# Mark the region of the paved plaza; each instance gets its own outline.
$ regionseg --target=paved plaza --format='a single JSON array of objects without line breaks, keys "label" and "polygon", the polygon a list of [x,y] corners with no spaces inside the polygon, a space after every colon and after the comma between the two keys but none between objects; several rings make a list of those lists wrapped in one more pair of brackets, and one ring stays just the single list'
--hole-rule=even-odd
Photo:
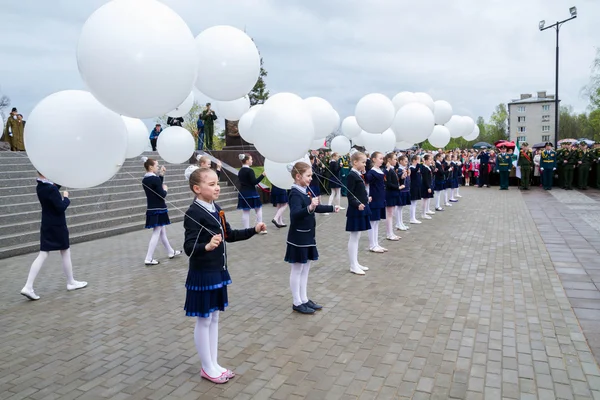
[{"label": "paved plaza", "polygon": [[[32,302],[19,295],[35,253],[0,261],[0,399],[304,399],[600,399],[600,372],[595,356],[600,345],[600,257],[600,192],[499,190],[467,187],[459,203],[403,233],[401,242],[381,241],[390,250],[387,254],[368,253],[366,233],[361,240],[360,262],[371,268],[364,277],[350,274],[346,251],[348,235],[344,231],[345,215],[317,216],[320,259],[309,276],[309,297],[325,307],[322,311],[310,316],[292,313],[288,266],[283,261],[287,228],[278,230],[269,223],[269,234],[229,245],[229,268],[234,283],[229,287],[230,305],[220,320],[220,364],[235,370],[239,375],[225,385],[216,385],[200,378],[200,362],[193,343],[194,319],[183,316],[187,257],[169,260],[161,247],[155,256],[163,263],[153,268],[142,265],[150,234],[146,230],[72,246],[75,277],[89,282],[89,288],[67,293],[58,254],[52,254],[34,286],[41,300]],[[183,231],[180,222],[168,228],[172,244],[182,247]],[[241,213],[229,212],[229,221],[239,228]],[[265,205],[265,219],[270,222],[275,208]]]}]

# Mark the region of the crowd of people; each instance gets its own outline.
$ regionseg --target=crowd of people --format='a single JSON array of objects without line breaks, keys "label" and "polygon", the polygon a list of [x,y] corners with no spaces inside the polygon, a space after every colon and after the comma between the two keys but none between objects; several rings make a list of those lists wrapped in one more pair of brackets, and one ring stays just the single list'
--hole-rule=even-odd
[{"label": "crowd of people", "polygon": [[25,151],[24,134],[24,129],[26,122],[23,118],[23,115],[19,113],[16,107],[13,107],[8,117],[1,136],[1,141],[6,142],[10,148],[10,151]]}]

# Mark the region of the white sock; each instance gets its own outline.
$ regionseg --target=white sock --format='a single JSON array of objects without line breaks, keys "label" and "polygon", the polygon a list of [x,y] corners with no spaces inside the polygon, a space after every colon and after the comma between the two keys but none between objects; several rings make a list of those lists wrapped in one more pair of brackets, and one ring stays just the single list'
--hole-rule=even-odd
[{"label": "white sock", "polygon": [[358,250],[361,233],[360,231],[358,232],[350,232],[350,235],[348,243],[348,251],[350,263],[351,268],[356,268],[359,266],[358,259]]},{"label": "white sock", "polygon": [[300,298],[303,304],[307,302],[308,302],[307,290],[308,278],[311,263],[310,259],[306,264],[302,264],[301,276],[300,281]]},{"label": "white sock", "polygon": [[448,198],[449,194],[449,189],[446,189],[444,190],[445,200],[446,205],[449,201],[449,196]]},{"label": "white sock", "polygon": [[430,199],[423,199],[422,202],[422,215],[425,216],[428,210],[428,200]]},{"label": "white sock", "polygon": [[292,294],[293,301],[293,305],[298,306],[303,304],[300,293],[302,269],[303,264],[296,263],[291,264],[290,281],[290,287]]},{"label": "white sock", "polygon": [[201,366],[205,373],[211,377],[216,378],[222,374],[213,364],[210,347],[210,327],[212,318],[210,316],[206,318],[197,317],[194,332],[194,340],[199,357],[201,361]]},{"label": "white sock", "polygon": [[335,189],[331,189],[331,193],[328,200],[328,205],[333,205],[334,203],[333,204],[335,197]]},{"label": "white sock", "polygon": [[245,229],[249,228],[250,226],[250,211],[248,210],[242,210],[242,224]]},{"label": "white sock", "polygon": [[434,194],[436,201],[436,207],[437,209],[441,208],[440,203],[441,197],[441,193],[438,191],[434,193]]},{"label": "white sock", "polygon": [[256,222],[259,223],[263,222],[263,220],[262,207],[260,207],[255,209],[256,215]]},{"label": "white sock", "polygon": [[459,190],[460,186],[456,188],[456,195],[460,195],[459,192]]},{"label": "white sock", "polygon": [[166,226],[162,226],[161,228],[160,235],[161,242],[162,242],[167,251],[169,256],[173,255],[175,254],[175,250],[171,247],[170,243],[169,243],[166,231]]},{"label": "white sock", "polygon": [[150,262],[153,258],[153,254],[157,246],[158,242],[160,238],[161,230],[162,227],[155,227],[154,226],[152,235],[149,244],[147,254],[145,260],[146,261]]},{"label": "white sock", "polygon": [[287,204],[285,203],[281,204],[278,204],[277,207],[277,211],[273,219],[279,224],[284,224],[282,215],[287,207]]},{"label": "white sock", "polygon": [[369,245],[370,249],[372,249],[379,246],[378,241],[378,231],[379,221],[370,221],[370,224],[371,228],[368,232],[369,241]]},{"label": "white sock", "polygon": [[211,313],[209,331],[210,353],[212,364],[221,374],[227,371],[227,369],[220,366],[217,361],[218,355],[218,329],[219,313],[219,309]]},{"label": "white sock", "polygon": [[410,220],[412,221],[416,220],[416,211],[417,201],[412,201],[410,207]]},{"label": "white sock", "polygon": [[404,225],[403,223],[403,219],[402,212],[403,206],[396,206],[396,215],[397,225],[398,227],[402,227]]},{"label": "white sock", "polygon": [[431,212],[431,200],[433,199],[429,198],[427,200],[427,210]]},{"label": "white sock", "polygon": [[44,251],[40,251],[40,252],[32,264],[29,273],[25,286],[29,290],[33,290],[33,285],[36,278],[38,274],[49,255],[49,252]]},{"label": "white sock", "polygon": [[396,207],[386,207],[386,233],[387,237],[392,237],[394,236],[393,225],[393,220],[394,208]]},{"label": "white sock", "polygon": [[71,258],[70,249],[65,249],[67,250],[61,250],[60,252],[62,260],[62,264],[64,273],[67,279],[67,284],[74,284],[75,282],[73,276],[72,263]]}]

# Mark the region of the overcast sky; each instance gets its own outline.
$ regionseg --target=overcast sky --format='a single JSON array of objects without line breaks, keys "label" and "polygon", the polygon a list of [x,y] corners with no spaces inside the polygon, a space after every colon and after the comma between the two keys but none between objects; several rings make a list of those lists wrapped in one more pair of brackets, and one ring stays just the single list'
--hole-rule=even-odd
[{"label": "overcast sky", "polygon": [[[283,91],[296,93],[303,97],[320,96],[330,101],[342,117],[353,115],[356,103],[365,94],[378,92],[391,96],[403,90],[428,92],[435,99],[446,99],[453,105],[455,113],[488,119],[496,104],[520,97],[519,93],[534,93],[540,89],[554,94],[555,30],[538,31],[538,22],[544,18],[548,23],[569,17],[569,6],[578,7],[578,18],[563,26],[560,37],[561,51],[560,95],[562,102],[582,112],[587,108],[587,100],[581,97],[580,90],[588,81],[596,46],[600,46],[600,2],[596,0],[443,0],[410,1],[406,0],[163,0],[188,22],[194,36],[212,25],[227,24],[246,30],[254,39],[263,57],[268,74],[267,85],[272,94]],[[67,89],[85,89],[77,69],[75,51],[80,30],[88,16],[107,0],[0,0],[2,19],[0,26],[0,93],[8,95],[26,118],[38,101],[54,92]]]}]

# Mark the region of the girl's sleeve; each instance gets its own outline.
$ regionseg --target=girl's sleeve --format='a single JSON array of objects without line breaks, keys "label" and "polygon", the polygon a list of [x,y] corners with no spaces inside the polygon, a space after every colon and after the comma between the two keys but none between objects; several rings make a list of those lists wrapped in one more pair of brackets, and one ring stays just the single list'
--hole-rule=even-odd
[{"label": "girl's sleeve", "polygon": [[225,242],[234,242],[248,239],[255,235],[256,231],[254,227],[243,229],[232,229],[229,223],[230,222],[226,222],[225,231],[226,229],[226,235]]},{"label": "girl's sleeve", "polygon": [[310,211],[309,211],[307,206],[304,206],[302,200],[298,195],[290,194],[288,201],[288,205],[290,209],[290,219],[295,220],[300,220],[310,215]]},{"label": "girl's sleeve", "polygon": [[196,218],[190,217],[190,210],[188,210],[184,217],[184,227],[185,231],[184,238],[184,250],[187,256],[191,257],[193,255],[203,255],[206,251],[205,247],[208,242],[207,242],[205,237],[201,237],[204,229],[199,222],[194,220]]},{"label": "girl's sleeve", "polygon": [[50,189],[50,194],[49,198],[51,202],[52,206],[56,211],[60,213],[64,213],[70,204],[70,200],[61,196],[59,191],[55,186]]},{"label": "girl's sleeve", "polygon": [[354,194],[356,188],[357,182],[357,178],[353,177],[350,176],[352,175],[348,175],[347,186],[347,191],[348,193],[347,198],[350,205],[357,208],[361,203],[356,197]]},{"label": "girl's sleeve", "polygon": [[254,172],[251,168],[249,173],[251,179],[250,179],[254,186],[261,182],[264,178],[265,176],[261,174],[257,179]]}]

